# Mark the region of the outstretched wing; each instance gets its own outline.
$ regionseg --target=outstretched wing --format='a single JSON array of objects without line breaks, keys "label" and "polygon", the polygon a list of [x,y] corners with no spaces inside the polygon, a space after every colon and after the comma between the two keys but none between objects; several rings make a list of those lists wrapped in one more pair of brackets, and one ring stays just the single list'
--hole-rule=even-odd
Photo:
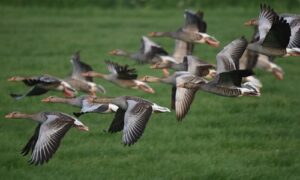
[{"label": "outstretched wing", "polygon": [[278,18],[275,18],[271,28],[265,38],[262,44],[262,45],[266,47],[279,48],[286,48],[289,43],[290,38],[291,34],[291,30],[289,24],[282,18],[276,17]]},{"label": "outstretched wing", "polygon": [[258,23],[259,36],[261,43],[264,40],[267,34],[271,28],[275,18],[278,17],[277,13],[269,6],[268,6],[265,4],[261,4],[260,7],[259,24]]},{"label": "outstretched wing", "polygon": [[44,94],[49,91],[46,89],[41,88],[36,86],[32,87],[29,91],[24,94],[16,94],[12,93],[9,95],[17,100],[19,100],[27,96],[35,96],[39,95]]},{"label": "outstretched wing", "polygon": [[126,80],[130,80],[135,79],[137,78],[137,74],[135,68],[130,69],[129,70],[128,65],[126,65],[122,66],[117,63],[115,63],[107,60],[104,62],[106,62],[108,70],[113,74],[117,75],[117,78]]},{"label": "outstretched wing", "polygon": [[53,115],[47,115],[48,119],[42,124],[39,130],[39,134],[38,139],[36,142],[30,161],[31,164],[40,165],[41,165],[45,162],[48,162],[49,160],[54,154],[57,150],[59,146],[61,141],[64,136],[72,126],[74,121],[70,118],[63,118],[59,116]]},{"label": "outstretched wing", "polygon": [[[186,115],[187,114],[194,99],[195,95],[195,94],[197,91],[197,89],[189,89],[178,87],[177,86],[176,93],[175,108],[177,120],[181,121]],[[182,84],[189,81],[192,77],[187,75],[188,76],[184,76],[184,75],[176,78],[176,84]]]},{"label": "outstretched wing", "polygon": [[218,86],[224,86],[229,87],[233,86],[237,87],[241,87],[242,78],[245,77],[249,76],[254,75],[253,71],[249,70],[233,70],[235,71],[225,72],[221,73],[217,75],[217,77],[212,81],[208,83],[211,83],[216,84]]},{"label": "outstretched wing", "polygon": [[80,52],[78,51],[74,53],[71,59],[72,67],[72,69],[71,78],[75,79],[84,80],[91,82],[93,82],[93,78],[91,77],[83,77],[82,74],[83,73],[91,71],[93,71],[92,67],[89,65],[81,61],[80,56]]},{"label": "outstretched wing", "polygon": [[122,141],[124,145],[131,145],[135,143],[142,135],[145,129],[147,123],[152,113],[152,106],[147,102],[139,101],[139,102],[132,100],[127,100],[128,107],[124,117],[124,125]]},{"label": "outstretched wing", "polygon": [[290,23],[291,31],[291,35],[290,40],[288,46],[288,48],[300,48],[300,17],[298,21],[292,21],[291,25]]},{"label": "outstretched wing", "polygon": [[223,48],[223,50],[217,54],[217,73],[228,72],[228,71],[237,70],[239,69],[239,60],[246,48],[248,44],[247,40],[246,40],[244,36],[233,41]]},{"label": "outstretched wing", "polygon": [[123,130],[124,126],[124,122],[125,110],[124,110],[120,108],[116,111],[116,113],[113,120],[112,121],[108,130],[108,132],[113,133],[118,132],[122,130]]}]

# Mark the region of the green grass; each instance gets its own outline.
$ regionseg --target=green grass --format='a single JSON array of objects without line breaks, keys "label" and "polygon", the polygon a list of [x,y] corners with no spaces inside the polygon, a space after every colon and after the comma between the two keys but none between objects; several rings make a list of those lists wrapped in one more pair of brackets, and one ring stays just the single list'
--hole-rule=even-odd
[{"label": "green grass", "polygon": [[[0,173],[3,179],[135,179],[300,179],[300,129],[299,58],[281,58],[276,61],[286,72],[284,81],[278,81],[269,73],[256,70],[257,75],[264,84],[261,97],[226,98],[202,92],[198,93],[189,113],[182,123],[176,122],[175,113],[153,114],[142,138],[132,147],[121,146],[121,133],[107,134],[102,131],[108,127],[113,115],[88,114],[80,119],[91,128],[89,133],[83,133],[73,129],[65,136],[59,149],[49,163],[37,168],[26,163],[29,157],[21,157],[20,151],[34,131],[36,123],[25,120],[8,120],[1,117],[0,124]],[[21,8],[0,7],[0,24],[1,86],[0,117],[12,111],[34,112],[51,110],[69,113],[78,110],[65,105],[40,103],[41,99],[51,94],[15,101],[8,96],[9,92],[22,92],[28,90],[23,84],[6,82],[7,77],[14,75],[24,75],[28,76],[46,73],[62,77],[70,72],[70,55],[80,49],[83,60],[92,65],[96,71],[105,72],[104,60],[108,58],[119,63],[127,63],[136,67],[140,76],[148,74],[161,75],[161,71],[152,71],[146,66],[138,66],[132,61],[121,58],[108,56],[107,52],[115,48],[122,48],[134,51],[139,47],[140,37],[153,30],[175,30],[183,21],[181,10],[106,10],[93,8],[71,9]],[[208,23],[208,33],[213,35],[225,45],[235,38],[244,35],[250,38],[252,30],[243,26],[244,21],[257,15],[257,9],[229,8],[205,9],[205,18]],[[153,95],[133,90],[122,89],[101,80],[96,80],[108,90],[107,96],[132,95],[143,97],[153,101],[163,106],[170,106],[170,86],[153,84],[157,92]],[[222,48],[214,49],[200,44],[194,54],[215,64],[215,54]],[[172,52],[174,42],[169,39],[153,39]]]}]

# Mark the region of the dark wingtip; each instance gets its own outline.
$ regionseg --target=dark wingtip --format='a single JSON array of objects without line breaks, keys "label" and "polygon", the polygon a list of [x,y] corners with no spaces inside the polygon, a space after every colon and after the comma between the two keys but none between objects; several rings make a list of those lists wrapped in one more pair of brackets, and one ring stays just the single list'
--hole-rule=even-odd
[{"label": "dark wingtip", "polygon": [[15,99],[18,100],[22,98],[24,96],[20,94],[18,94],[10,93],[10,96]]},{"label": "dark wingtip", "polygon": [[79,117],[85,113],[79,112],[73,112],[73,115],[77,117]]}]

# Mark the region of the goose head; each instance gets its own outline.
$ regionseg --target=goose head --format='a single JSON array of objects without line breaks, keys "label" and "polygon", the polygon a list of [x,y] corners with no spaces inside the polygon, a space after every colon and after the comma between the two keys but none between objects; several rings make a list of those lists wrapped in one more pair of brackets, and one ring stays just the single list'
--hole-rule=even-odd
[{"label": "goose head", "polygon": [[196,34],[198,35],[197,38],[196,42],[201,43],[205,43],[215,48],[218,48],[220,44],[220,42],[214,37],[205,33],[200,33],[200,32]]},{"label": "goose head", "polygon": [[119,49],[116,49],[111,51],[110,50],[109,55],[120,56],[126,56],[129,54],[123,50]]},{"label": "goose head", "polygon": [[169,61],[160,61],[162,62],[158,62],[150,66],[151,69],[159,69],[170,68],[171,66],[171,62]]},{"label": "goose head", "polygon": [[7,81],[20,81],[24,80],[24,78],[19,76],[14,76],[9,78],[8,77]]},{"label": "goose head", "polygon": [[81,74],[83,77],[95,77],[99,74],[93,71],[89,71]]},{"label": "goose head", "polygon": [[12,119],[27,118],[28,116],[29,115],[19,112],[12,112],[10,113],[5,115],[5,118],[8,119]]},{"label": "goose head", "polygon": [[140,81],[145,82],[159,82],[160,80],[160,78],[152,76],[147,75],[139,79]]},{"label": "goose head", "polygon": [[251,19],[245,22],[244,25],[247,26],[257,26],[258,24],[258,18],[253,18],[255,19]]},{"label": "goose head", "polygon": [[54,103],[65,102],[69,100],[71,100],[74,98],[62,98],[53,96],[49,96],[49,97],[42,99],[41,102],[48,103]]},{"label": "goose head", "polygon": [[56,89],[61,90],[64,92],[64,96],[67,97],[76,97],[74,96],[78,93],[77,92],[73,87],[72,89],[71,85],[64,81],[62,81],[60,85],[60,86]]},{"label": "goose head", "polygon": [[75,128],[76,128],[81,131],[89,131],[89,128],[83,124],[83,123],[76,119],[75,118],[74,124]]}]

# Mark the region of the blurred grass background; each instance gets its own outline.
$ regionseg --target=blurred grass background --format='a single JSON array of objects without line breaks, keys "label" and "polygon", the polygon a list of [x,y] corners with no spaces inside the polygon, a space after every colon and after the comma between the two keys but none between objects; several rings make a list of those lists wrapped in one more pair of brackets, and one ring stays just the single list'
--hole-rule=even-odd
[{"label": "blurred grass background", "polygon": [[[143,136],[135,145],[128,147],[121,146],[121,133],[109,134],[103,132],[109,125],[113,115],[104,115],[90,114],[79,118],[90,127],[90,133],[83,133],[72,129],[64,138],[59,149],[49,163],[41,167],[29,166],[26,161],[30,157],[21,157],[20,151],[34,131],[36,123],[25,120],[0,120],[0,169],[1,179],[205,179],[300,179],[300,130],[299,57],[278,58],[276,62],[286,71],[284,81],[277,81],[271,74],[257,70],[255,72],[264,84],[261,97],[226,98],[202,92],[198,93],[189,113],[182,123],[176,122],[174,113],[154,114],[151,118]],[[64,78],[71,69],[69,60],[73,52],[80,50],[82,59],[93,66],[96,71],[107,72],[103,60],[108,59],[121,63],[127,63],[137,68],[140,76],[148,74],[161,75],[161,71],[154,71],[145,66],[136,65],[133,61],[117,57],[112,57],[107,54],[111,49],[120,48],[134,51],[139,48],[140,38],[151,31],[176,30],[183,22],[183,9],[190,7],[195,10],[200,9],[205,12],[205,19],[208,24],[208,33],[213,35],[222,43],[221,47],[216,49],[203,45],[196,46],[195,55],[215,64],[215,57],[222,47],[234,39],[243,35],[250,37],[253,29],[242,26],[243,22],[258,15],[258,1],[250,1],[248,8],[246,1],[239,1],[239,5],[233,1],[226,1],[217,5],[217,1],[177,1],[188,3],[181,6],[174,5],[170,0],[160,5],[163,10],[158,10],[159,1],[127,1],[133,3],[144,3],[144,5],[127,6],[135,9],[122,8],[125,1],[109,1],[118,5],[110,5],[108,9],[100,4],[108,1],[42,1],[2,1],[0,3],[0,49],[1,61],[0,82],[1,86],[0,117],[11,111],[33,112],[42,111],[60,111],[69,113],[78,110],[63,104],[44,104],[39,101],[50,95],[62,95],[54,92],[38,97],[26,98],[20,101],[15,101],[8,96],[9,92],[25,92],[28,88],[18,83],[10,83],[5,80],[12,75],[32,76],[45,73]],[[108,91],[107,96],[132,95],[143,97],[164,106],[170,106],[171,86],[153,84],[157,94],[146,94],[140,91],[123,89],[102,80],[97,79]],[[277,8],[277,12],[299,13],[299,1],[264,1]],[[153,39],[171,52],[175,42],[170,39]],[[205,5],[209,2],[216,5]]]}]

